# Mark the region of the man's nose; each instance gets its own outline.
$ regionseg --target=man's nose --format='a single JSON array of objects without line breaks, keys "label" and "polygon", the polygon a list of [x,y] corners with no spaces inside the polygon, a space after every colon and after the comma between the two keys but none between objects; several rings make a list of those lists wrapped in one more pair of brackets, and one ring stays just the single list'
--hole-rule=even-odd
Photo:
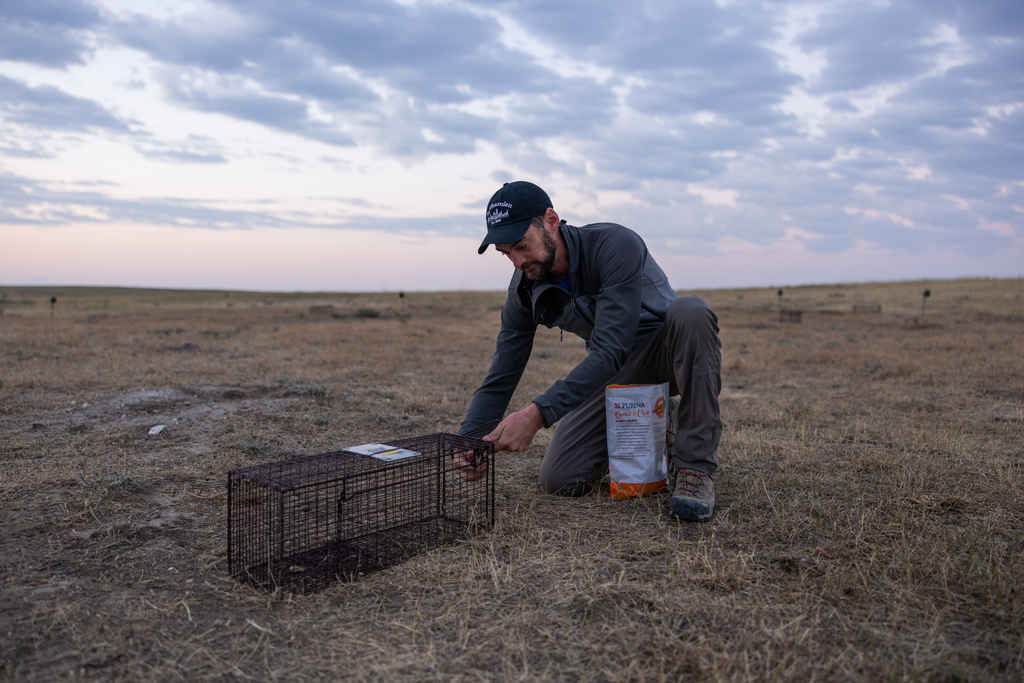
[{"label": "man's nose", "polygon": [[525,256],[521,254],[512,254],[512,260],[513,264],[516,269],[520,269],[526,260]]}]

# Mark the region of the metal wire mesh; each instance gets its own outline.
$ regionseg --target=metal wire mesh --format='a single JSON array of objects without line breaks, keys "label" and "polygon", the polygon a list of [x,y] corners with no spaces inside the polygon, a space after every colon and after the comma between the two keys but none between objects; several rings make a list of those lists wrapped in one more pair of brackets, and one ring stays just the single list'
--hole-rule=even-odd
[{"label": "metal wire mesh", "polygon": [[[337,581],[391,566],[418,554],[494,525],[494,484],[493,445],[476,438],[441,433],[387,442],[391,446],[416,452],[420,455],[389,461],[344,450],[247,467],[228,473],[228,570],[233,577],[267,589],[279,587],[290,592],[307,593],[318,591]],[[453,454],[472,450],[475,464],[487,463],[487,475],[477,481],[465,481],[454,468]]]}]

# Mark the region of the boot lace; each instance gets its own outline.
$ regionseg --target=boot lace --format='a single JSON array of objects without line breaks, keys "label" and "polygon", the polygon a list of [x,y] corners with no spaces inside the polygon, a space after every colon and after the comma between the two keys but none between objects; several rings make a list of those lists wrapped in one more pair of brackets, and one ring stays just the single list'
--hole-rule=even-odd
[{"label": "boot lace", "polygon": [[709,478],[707,474],[696,470],[688,469],[679,469],[674,491],[674,495],[678,496],[695,497],[701,496],[704,489]]}]

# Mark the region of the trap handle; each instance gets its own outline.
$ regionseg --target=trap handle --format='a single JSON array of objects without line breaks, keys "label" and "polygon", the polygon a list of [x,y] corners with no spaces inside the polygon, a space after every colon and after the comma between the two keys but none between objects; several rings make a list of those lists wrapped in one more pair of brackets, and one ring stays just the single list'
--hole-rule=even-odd
[{"label": "trap handle", "polygon": [[481,425],[462,436],[469,438],[481,439],[495,429],[501,421],[500,419],[495,419]]}]

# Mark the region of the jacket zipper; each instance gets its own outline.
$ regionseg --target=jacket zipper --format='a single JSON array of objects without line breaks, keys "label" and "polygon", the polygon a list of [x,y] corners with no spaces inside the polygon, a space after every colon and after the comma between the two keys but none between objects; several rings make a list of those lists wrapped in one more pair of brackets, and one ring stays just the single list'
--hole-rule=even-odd
[{"label": "jacket zipper", "polygon": [[[570,299],[571,308],[575,309],[576,308],[576,304],[575,300],[572,296]],[[560,328],[560,343],[564,342],[563,341],[563,332],[565,331]]]}]

